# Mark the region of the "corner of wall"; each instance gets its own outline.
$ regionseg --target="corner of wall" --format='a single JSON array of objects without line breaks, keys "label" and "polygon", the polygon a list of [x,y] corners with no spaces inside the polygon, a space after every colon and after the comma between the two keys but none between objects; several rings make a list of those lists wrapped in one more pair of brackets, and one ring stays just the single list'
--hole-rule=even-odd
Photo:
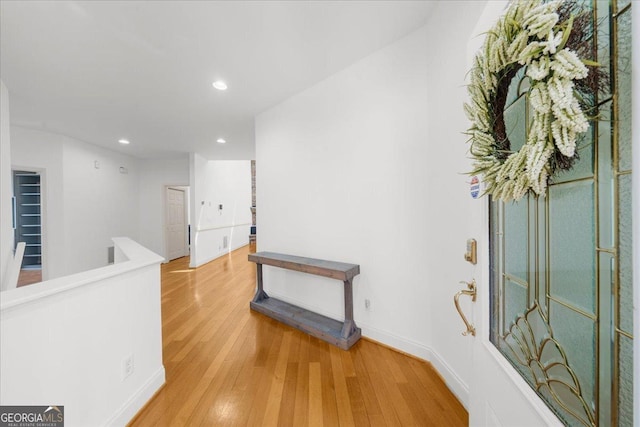
[{"label": "corner of wall", "polygon": [[163,365],[157,372],[153,374],[143,386],[131,396],[129,400],[109,419],[105,422],[104,426],[122,426],[126,425],[132,421],[136,415],[153,397],[165,384],[165,370]]}]

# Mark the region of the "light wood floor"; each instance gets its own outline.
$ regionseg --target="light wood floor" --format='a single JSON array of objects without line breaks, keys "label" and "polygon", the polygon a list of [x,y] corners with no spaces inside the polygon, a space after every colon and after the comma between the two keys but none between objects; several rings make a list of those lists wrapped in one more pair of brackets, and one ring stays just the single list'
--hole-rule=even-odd
[{"label": "light wood floor", "polygon": [[41,282],[42,280],[42,269],[33,270],[21,269],[18,280],[17,287],[27,286],[28,285]]},{"label": "light wood floor", "polygon": [[132,422],[131,426],[217,426],[221,425],[346,426],[401,426],[467,426],[468,414],[428,363],[406,356],[363,338],[349,351],[344,351],[250,310],[249,305],[255,286],[255,264],[247,262],[248,246],[197,269],[188,269],[188,257],[162,266],[162,305],[164,362],[167,383]]}]

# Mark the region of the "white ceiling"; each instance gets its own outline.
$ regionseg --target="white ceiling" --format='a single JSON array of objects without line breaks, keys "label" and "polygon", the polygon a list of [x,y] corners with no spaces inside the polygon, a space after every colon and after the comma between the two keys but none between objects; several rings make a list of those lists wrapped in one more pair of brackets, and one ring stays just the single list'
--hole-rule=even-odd
[{"label": "white ceiling", "polygon": [[[425,23],[434,3],[422,1],[21,1],[1,0],[0,5],[0,76],[9,90],[11,124],[62,134],[141,157],[164,157],[180,152],[195,151],[211,159],[248,159],[254,157],[254,116],[416,29]],[[223,79],[230,87],[225,93],[211,87],[215,79]],[[123,147],[116,142],[126,137],[132,144]],[[221,137],[229,142],[224,145],[214,142]]]}]

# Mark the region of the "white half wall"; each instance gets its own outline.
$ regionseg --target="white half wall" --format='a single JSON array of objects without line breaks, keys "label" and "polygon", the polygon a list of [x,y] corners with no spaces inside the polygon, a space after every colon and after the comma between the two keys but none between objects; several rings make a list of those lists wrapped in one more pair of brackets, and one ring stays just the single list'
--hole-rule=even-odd
[{"label": "white half wall", "polygon": [[159,254],[167,260],[165,220],[166,214],[166,186],[189,186],[189,158],[187,154],[168,159],[145,159],[139,161],[140,172],[139,195],[139,227],[140,243],[154,252]]},{"label": "white half wall", "polygon": [[10,137],[10,124],[9,97],[8,90],[4,84],[0,79],[0,287],[5,281],[5,276],[9,263],[13,256],[13,250],[14,240],[12,218],[12,205],[11,201],[13,193],[12,188],[11,158]]},{"label": "white half wall", "polygon": [[[138,239],[139,204],[138,197],[139,191],[138,162],[135,158],[61,135],[13,126],[11,130],[12,146],[12,168],[41,171],[43,179],[43,190],[46,195],[43,199],[43,271],[45,280],[59,277],[107,265],[108,246],[112,246],[111,236],[118,235]],[[126,168],[126,173],[119,172],[121,167]]]},{"label": "white half wall", "polygon": [[192,153],[190,158],[191,248],[191,267],[196,267],[201,265],[249,243],[249,236],[251,221],[251,164],[250,160],[242,161],[208,161],[197,153]]},{"label": "white half wall", "polygon": [[[65,426],[125,426],[164,383],[165,375],[162,359],[160,264],[162,258],[128,238],[113,238],[118,258],[116,264],[3,292],[0,304],[0,405],[65,405]],[[125,376],[124,360],[132,357],[133,371]]]}]

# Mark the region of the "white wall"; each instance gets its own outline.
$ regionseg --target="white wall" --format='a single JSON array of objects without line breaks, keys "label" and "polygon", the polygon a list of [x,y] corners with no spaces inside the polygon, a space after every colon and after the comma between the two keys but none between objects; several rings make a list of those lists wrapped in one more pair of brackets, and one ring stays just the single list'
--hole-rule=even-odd
[{"label": "white wall", "polygon": [[[20,127],[12,126],[12,167],[40,170],[43,174],[45,197],[43,201],[43,230],[45,235],[43,263],[45,278],[54,278],[107,265],[107,248],[112,245],[111,236],[126,236],[138,240],[139,203],[138,198],[138,162],[134,157],[125,155],[64,136]],[[127,168],[128,174],[119,173],[120,167]],[[97,160],[99,168],[94,167]]]},{"label": "white wall", "polygon": [[[65,426],[124,426],[159,388],[165,381],[162,353],[160,284],[160,257],[128,239],[114,239],[121,262],[106,267],[7,291],[2,296],[0,310],[0,405],[56,404],[65,406]],[[123,374],[123,359],[133,356],[133,373],[125,378]]]},{"label": "white wall", "polygon": [[167,259],[165,221],[166,211],[165,206],[166,186],[189,186],[189,157],[185,155],[169,159],[147,159],[139,161],[140,174],[139,193],[139,243]]},{"label": "white wall", "polygon": [[11,199],[13,194],[12,185],[11,162],[10,131],[9,97],[8,90],[0,79],[0,287],[4,283],[5,273],[9,262],[13,255],[13,247],[14,241],[12,219],[12,210]]},{"label": "white wall", "polygon": [[[139,216],[138,189],[138,169],[137,160],[133,157],[124,155],[89,144],[73,140],[64,145],[63,184],[65,205],[64,210],[64,223],[66,243],[66,275],[106,265],[108,261],[108,247],[113,245],[111,238],[115,236],[125,236],[138,241],[138,220]],[[123,166],[128,172],[123,174],[118,170]],[[95,169],[95,161],[99,161],[99,168]]]},{"label": "white wall", "polygon": [[[473,339],[461,336],[464,327],[453,306],[453,294],[463,286],[457,283],[482,274],[463,260],[466,238],[474,237],[467,210],[477,209],[469,196],[466,136],[461,133],[469,127],[461,105],[466,99],[467,45],[486,2],[439,2],[425,27],[256,117],[256,151],[258,194],[258,249],[361,264],[361,275],[356,277],[354,288],[355,319],[365,335],[418,356],[431,360],[463,403],[467,402]],[[265,267],[265,290],[271,295],[336,318],[342,318],[342,293],[338,282]],[[364,298],[372,300],[372,312],[364,310]],[[471,318],[473,309],[467,300],[464,308]],[[636,378],[637,374],[640,351],[636,351]],[[634,197],[639,196],[639,185],[635,186]]]},{"label": "white wall", "polygon": [[[466,220],[460,207],[469,193],[459,191],[466,179],[465,131],[467,124],[463,111],[466,45],[484,2],[466,2],[464,14],[460,14],[460,3],[440,4],[425,27],[256,117],[256,132],[258,249],[361,264],[361,272],[354,284],[355,319],[365,335],[433,362],[462,402],[466,402],[470,372],[471,339],[460,336],[464,327],[453,306],[453,295],[460,287],[457,281],[470,279],[462,256],[468,235],[455,229]],[[265,269],[267,293],[336,318],[342,318],[342,287],[338,282],[275,269]],[[372,311],[364,310],[364,298],[371,299]]]},{"label": "white wall", "polygon": [[[362,273],[355,278],[354,291],[355,319],[365,334],[410,352],[426,356],[430,329],[428,309],[424,305],[429,299],[424,258],[418,251],[424,244],[425,224],[421,215],[428,209],[429,201],[422,189],[426,178],[424,141],[429,137],[426,115],[428,96],[426,74],[428,66],[426,30],[422,29],[411,36],[372,55],[260,115],[256,118],[257,209],[258,249],[360,264]],[[343,317],[342,286],[339,282],[277,270],[265,269],[265,284],[270,294],[337,318]],[[364,311],[364,298],[371,299],[372,312]]]},{"label": "white wall", "polygon": [[[248,243],[251,220],[251,168],[250,161],[208,161],[196,153],[192,153],[190,161],[191,174],[190,178],[191,228],[191,266],[196,267],[221,256]],[[223,240],[226,236],[228,240],[228,248],[223,248]],[[223,210],[219,209],[219,204],[223,204]]]}]

